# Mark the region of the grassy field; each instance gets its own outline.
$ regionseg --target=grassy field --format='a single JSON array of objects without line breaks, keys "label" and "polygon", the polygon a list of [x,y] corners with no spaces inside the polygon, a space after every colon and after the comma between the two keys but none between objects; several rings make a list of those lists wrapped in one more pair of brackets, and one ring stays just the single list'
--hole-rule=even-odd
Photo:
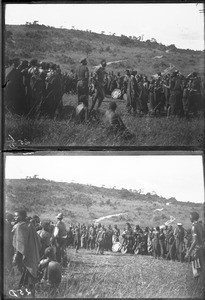
[{"label": "grassy field", "polygon": [[[36,214],[42,219],[49,219],[55,223],[58,212],[63,210],[66,227],[71,223],[81,223],[89,224],[99,217],[121,213],[126,214],[101,221],[105,226],[117,224],[122,232],[126,222],[130,222],[132,226],[138,224],[143,227],[161,225],[173,215],[176,219],[172,224],[174,228],[177,222],[182,222],[185,229],[190,228],[189,212],[194,210],[199,212],[202,219],[204,208],[203,204],[180,202],[173,198],[167,199],[152,193],[144,194],[138,191],[101,187],[72,183],[56,182],[43,179],[33,178],[29,179],[19,179],[5,180],[5,210],[12,212],[21,207],[27,210],[29,216]],[[73,248],[68,248],[67,252],[69,260],[68,268],[63,269],[63,277],[60,286],[54,290],[46,285],[36,285],[36,297],[45,298],[61,297],[90,298],[132,298],[203,298],[204,294],[203,286],[203,277],[197,281],[192,278],[191,265],[187,263],[172,262],[154,258],[150,256],[140,256],[126,254],[106,252],[102,255],[96,255],[94,251],[80,249],[77,254]],[[16,269],[14,274],[9,273],[5,275],[5,293],[12,289],[16,289],[20,275]],[[165,208],[162,212],[155,212],[155,208]]]},{"label": "grassy field", "polygon": [[[182,74],[187,75],[191,72],[196,71],[204,78],[204,52],[198,51],[179,49],[163,45],[159,43],[150,43],[126,37],[102,34],[87,31],[56,28],[47,26],[33,25],[29,26],[21,25],[6,25],[5,29],[11,33],[12,39],[15,43],[11,42],[10,38],[6,38],[5,49],[5,54],[9,57],[13,57],[17,56],[23,59],[27,59],[36,58],[40,61],[44,60],[49,62],[53,62],[60,65],[63,72],[65,71],[69,72],[77,66],[79,61],[82,56],[88,56],[88,66],[92,72],[94,66],[98,65],[103,57],[110,61],[126,60],[123,62],[109,66],[108,71],[120,72],[124,73],[126,69],[135,69],[140,73],[150,76],[169,67],[170,63],[174,65]],[[157,56],[162,56],[161,59],[154,58]],[[167,54],[166,50],[170,51]]]},{"label": "grassy field", "polygon": [[[133,116],[127,113],[126,108],[126,102],[122,100],[118,100],[118,106],[117,110],[127,127],[135,136],[130,140],[124,140],[118,136],[108,133],[103,117],[104,113],[108,107],[111,98],[106,98],[101,107],[101,117],[99,122],[93,120],[85,124],[77,124],[69,112],[65,114],[63,119],[59,120],[52,120],[43,118],[37,119],[28,119],[21,117],[8,114],[5,115],[5,142],[4,149],[21,148],[28,148],[48,146],[55,146],[59,147],[68,146],[127,146],[192,146],[203,149],[204,141],[204,119],[200,117],[187,120],[183,118],[160,116],[162,117],[140,116]],[[65,111],[69,105],[76,107],[77,99],[77,95],[63,95],[64,109]],[[91,98],[89,105],[91,105]],[[12,138],[15,140],[13,143]]]},{"label": "grassy field", "polygon": [[[68,267],[63,269],[63,276],[62,281],[57,289],[51,289],[48,285],[36,284],[36,297],[40,298],[132,298],[199,298],[204,299],[204,278],[200,277],[198,280],[192,279],[191,264],[154,259],[152,256],[145,256],[106,252],[102,255],[96,255],[94,251],[80,249],[78,253],[74,253],[74,249],[67,249],[69,261]],[[16,270],[15,272],[16,276],[7,275],[7,286],[4,293],[8,293],[9,289],[15,289],[18,283],[19,276]]]},{"label": "grassy field", "polygon": [[[190,211],[198,211],[203,221],[203,212],[204,208],[203,204],[180,202],[173,198],[167,199],[151,193],[144,194],[136,191],[131,191],[124,189],[119,190],[112,188],[98,187],[74,183],[55,182],[42,179],[13,179],[5,181],[5,210],[12,212],[21,207],[25,208],[29,215],[38,214],[41,219],[48,218],[55,222],[57,214],[63,209],[64,217],[66,224],[78,222],[88,224],[101,217],[115,214],[124,213],[124,215],[103,220],[103,224],[107,226],[116,224],[122,231],[127,221],[134,225],[139,224],[144,227],[147,226],[155,226],[164,224],[172,215],[176,220],[172,223],[175,227],[177,222],[182,222],[185,228],[191,227],[189,216]],[[163,208],[163,211],[154,211],[158,208]],[[167,202],[171,204],[166,205]]]}]

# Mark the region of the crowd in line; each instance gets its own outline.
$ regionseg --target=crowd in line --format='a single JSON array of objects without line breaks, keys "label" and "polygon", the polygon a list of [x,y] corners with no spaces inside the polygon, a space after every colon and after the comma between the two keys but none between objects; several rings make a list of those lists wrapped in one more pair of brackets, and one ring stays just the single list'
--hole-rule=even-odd
[{"label": "crowd in line", "polygon": [[102,254],[107,251],[146,255],[151,255],[157,259],[177,260],[181,262],[188,261],[192,261],[193,273],[194,277],[198,277],[203,269],[204,264],[205,246],[205,236],[204,227],[197,212],[191,212],[190,217],[193,228],[186,230],[180,222],[174,230],[171,225],[152,228],[148,227],[142,228],[137,224],[134,228],[128,222],[121,233],[117,225],[105,227],[103,224],[71,224],[68,228],[63,220],[63,214],[59,213],[55,224],[48,220],[41,220],[36,214],[32,217],[28,217],[26,211],[20,210],[13,215],[6,212],[4,223],[4,261],[6,270],[11,270],[15,265],[22,275],[20,280],[19,287],[28,286],[31,290],[38,278],[43,282],[48,280],[56,284],[61,281],[61,267],[66,267],[68,261],[66,247],[74,248],[76,252],[84,248],[93,251],[97,254]]},{"label": "crowd in line", "polygon": [[139,74],[134,70],[126,70],[124,74],[111,72],[106,72],[106,59],[101,60],[101,64],[93,73],[88,70],[86,58],[82,58],[79,65],[76,70],[72,69],[70,74],[62,72],[60,66],[53,63],[43,62],[38,62],[37,58],[29,61],[15,58],[6,62],[5,79],[5,87],[4,92],[6,110],[21,115],[25,115],[31,117],[46,116],[50,118],[54,118],[57,111],[63,111],[62,96],[66,93],[77,94],[78,100],[76,106],[83,103],[85,111],[91,113],[96,105],[98,111],[106,95],[112,96],[113,91],[117,91],[119,96],[126,101],[126,110],[134,115],[161,114],[165,113],[169,115],[189,117],[191,115],[197,116],[203,108],[202,98],[203,90],[201,78],[194,72],[185,77],[179,71],[175,71],[170,74],[163,76],[159,72],[157,78],[148,80],[146,75]]}]

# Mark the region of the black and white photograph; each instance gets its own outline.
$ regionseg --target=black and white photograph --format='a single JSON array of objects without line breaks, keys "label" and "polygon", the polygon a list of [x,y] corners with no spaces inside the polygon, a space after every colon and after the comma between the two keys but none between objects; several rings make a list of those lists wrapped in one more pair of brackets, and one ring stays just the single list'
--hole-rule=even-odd
[{"label": "black and white photograph", "polygon": [[164,298],[204,299],[204,197],[203,154],[195,153],[169,155],[116,152],[80,152],[62,152],[54,153],[52,151],[47,153],[5,154],[4,205],[4,295],[8,298],[107,298]]},{"label": "black and white photograph", "polygon": [[196,147],[203,150],[204,140],[204,9],[203,3],[111,3],[102,3],[39,3],[32,2],[28,4],[17,3],[3,4],[4,18],[3,43],[4,48],[3,67],[4,71],[3,90],[4,150],[52,147],[110,147],[114,146],[157,147]]}]

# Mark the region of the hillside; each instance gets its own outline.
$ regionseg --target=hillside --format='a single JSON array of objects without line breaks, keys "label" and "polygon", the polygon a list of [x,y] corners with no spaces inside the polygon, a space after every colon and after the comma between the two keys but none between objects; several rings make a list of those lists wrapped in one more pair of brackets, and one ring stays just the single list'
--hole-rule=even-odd
[{"label": "hillside", "polygon": [[[84,31],[73,29],[66,29],[58,28],[42,25],[26,24],[28,25],[6,25],[5,30],[5,55],[9,58],[16,56],[25,59],[37,58],[39,61],[43,60],[56,63],[61,66],[62,71],[69,71],[75,68],[79,60],[83,56],[88,56],[88,65],[91,70],[93,66],[99,65],[101,59],[105,58],[110,61],[126,60],[107,67],[108,71],[120,72],[124,73],[125,69],[135,69],[140,73],[150,76],[169,67],[170,63],[180,70],[182,74],[187,75],[191,72],[198,71],[200,76],[204,76],[204,52],[191,50],[177,49],[174,45],[166,46],[154,41],[140,41],[135,37],[120,36],[100,34],[89,31]],[[160,58],[154,58],[157,56],[163,56]]]},{"label": "hillside", "polygon": [[[202,219],[203,215],[204,205],[199,203],[180,202],[173,198],[167,199],[152,193],[143,194],[139,191],[122,189],[120,190],[73,183],[56,182],[43,179],[27,178],[29,179],[9,179],[5,180],[5,210],[12,212],[16,209],[25,207],[29,215],[37,214],[42,218],[48,218],[55,222],[55,216],[62,210],[64,214],[66,223],[72,222],[89,223],[100,217],[116,214],[126,213],[120,216],[102,220],[102,223],[106,225],[111,224],[116,224],[122,229],[127,221],[134,225],[139,224],[143,226],[153,226],[160,225],[167,221],[172,216],[177,219],[171,224],[176,225],[177,222],[182,222],[185,227],[190,227],[189,212],[195,210],[199,212]],[[154,211],[159,208],[163,208],[163,211]]]}]

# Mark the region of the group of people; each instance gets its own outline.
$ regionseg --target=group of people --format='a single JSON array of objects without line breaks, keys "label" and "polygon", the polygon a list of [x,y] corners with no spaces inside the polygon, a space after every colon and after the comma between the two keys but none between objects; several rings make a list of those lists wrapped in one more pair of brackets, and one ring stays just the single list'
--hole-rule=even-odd
[{"label": "group of people", "polygon": [[152,255],[154,258],[183,261],[192,261],[193,277],[198,277],[203,269],[205,262],[205,236],[204,227],[197,212],[190,213],[190,219],[192,223],[192,229],[185,230],[180,222],[174,230],[171,225],[152,228],[147,227],[143,229],[138,224],[133,229],[129,222],[121,233],[117,225],[105,227],[102,223],[85,225],[77,223],[76,225],[71,224],[68,228],[63,220],[63,214],[59,213],[56,217],[57,221],[55,224],[48,220],[40,220],[39,216],[28,217],[25,210],[17,210],[13,216],[11,213],[6,213],[4,223],[4,254],[5,270],[12,270],[12,266],[16,266],[22,275],[19,284],[19,289],[23,286],[28,288],[33,292],[35,284],[39,279],[42,282],[48,281],[54,284],[60,284],[62,268],[67,266],[67,247],[74,248],[76,253],[81,248],[93,251],[97,254],[102,254],[106,251],[110,251],[117,252],[147,255]]},{"label": "group of people", "polygon": [[94,108],[99,109],[106,95],[108,95],[115,99],[113,92],[117,91],[119,96],[126,101],[127,112],[131,112],[135,115],[160,114],[166,113],[167,115],[182,116],[188,117],[191,115],[197,116],[203,108],[202,97],[203,90],[201,78],[194,72],[185,77],[178,70],[164,76],[159,72],[157,78],[148,80],[147,76],[140,74],[133,70],[126,70],[125,74],[111,72],[107,72],[106,67],[107,64],[104,58],[94,72],[90,72],[87,64],[87,60],[85,57],[80,60],[80,63],[76,70],[72,69],[70,74],[62,72],[60,66],[53,63],[41,62],[34,58],[30,62],[16,58],[7,62],[5,73],[5,85],[4,94],[6,110],[21,115],[25,115],[31,117],[46,116],[50,118],[54,118],[57,111],[63,110],[62,96],[66,93],[70,93],[77,94],[77,105],[82,104],[85,112],[85,119],[87,119],[92,112]]}]

